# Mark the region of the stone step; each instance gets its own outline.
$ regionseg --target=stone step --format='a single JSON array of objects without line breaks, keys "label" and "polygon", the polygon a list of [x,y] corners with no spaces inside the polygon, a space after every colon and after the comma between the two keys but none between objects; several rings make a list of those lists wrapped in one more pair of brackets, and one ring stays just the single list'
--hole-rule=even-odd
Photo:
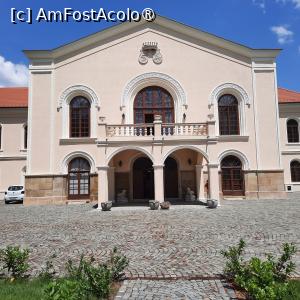
[{"label": "stone step", "polygon": [[73,200],[69,200],[65,203],[67,204],[70,205],[77,205],[89,203],[91,201],[88,199],[73,199],[75,200],[71,199]]}]

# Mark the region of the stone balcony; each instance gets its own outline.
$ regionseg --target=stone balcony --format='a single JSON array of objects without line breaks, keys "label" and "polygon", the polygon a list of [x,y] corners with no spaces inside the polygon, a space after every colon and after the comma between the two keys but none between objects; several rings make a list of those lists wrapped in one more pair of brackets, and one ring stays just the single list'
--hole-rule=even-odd
[{"label": "stone balcony", "polygon": [[107,124],[103,121],[98,124],[99,126],[98,136],[100,137],[99,141],[103,140],[107,142],[112,141],[120,141],[163,140],[206,140],[211,137],[215,137],[215,121],[210,120],[206,122],[200,123],[163,123],[157,115],[153,123],[141,124]]}]

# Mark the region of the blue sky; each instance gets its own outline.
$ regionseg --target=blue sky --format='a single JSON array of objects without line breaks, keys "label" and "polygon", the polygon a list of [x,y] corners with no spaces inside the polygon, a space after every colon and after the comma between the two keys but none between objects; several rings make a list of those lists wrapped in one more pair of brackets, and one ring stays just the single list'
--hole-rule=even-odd
[{"label": "blue sky", "polygon": [[26,85],[27,75],[27,58],[22,54],[22,49],[50,49],[103,29],[114,24],[105,22],[97,23],[35,23],[31,25],[24,23],[10,24],[10,8],[24,9],[29,7],[36,11],[41,7],[47,9],[60,10],[66,7],[82,10],[98,9],[102,7],[108,10],[119,10],[129,8],[141,11],[145,7],[153,8],[160,15],[165,16],[236,42],[255,48],[284,48],[278,59],[278,80],[279,86],[300,91],[300,0],[158,0],[54,0],[50,1],[22,0],[0,0],[0,34],[1,38],[0,49],[0,86]]}]

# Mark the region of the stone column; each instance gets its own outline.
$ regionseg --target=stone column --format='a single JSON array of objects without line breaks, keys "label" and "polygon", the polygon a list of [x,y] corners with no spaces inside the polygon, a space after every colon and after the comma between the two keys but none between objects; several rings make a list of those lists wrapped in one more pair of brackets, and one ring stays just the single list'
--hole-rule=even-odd
[{"label": "stone column", "polygon": [[204,183],[203,166],[201,165],[195,165],[196,171],[196,178],[197,196],[197,200],[203,201],[205,200],[204,193]]},{"label": "stone column", "polygon": [[98,209],[101,209],[101,203],[103,202],[107,202],[108,200],[108,167],[106,166],[100,166],[102,167],[97,167],[98,173]]},{"label": "stone column", "polygon": [[163,171],[164,165],[153,165],[154,171],[154,180],[155,196],[155,200],[161,202],[165,201],[164,200],[164,169]]},{"label": "stone column", "polygon": [[115,167],[109,167],[108,170],[108,189],[109,187],[108,196],[108,200],[115,202]]},{"label": "stone column", "polygon": [[209,198],[212,199],[218,200],[220,206],[219,191],[219,179],[218,164],[208,164],[208,174],[209,192]]}]

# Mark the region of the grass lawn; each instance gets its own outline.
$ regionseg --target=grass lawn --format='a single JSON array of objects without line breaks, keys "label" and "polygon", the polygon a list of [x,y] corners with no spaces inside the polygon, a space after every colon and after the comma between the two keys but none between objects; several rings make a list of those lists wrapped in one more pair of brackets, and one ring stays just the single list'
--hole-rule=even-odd
[{"label": "grass lawn", "polygon": [[[37,279],[31,280],[21,280],[12,282],[5,280],[0,280],[0,300],[41,300],[45,295],[44,290],[49,281],[45,280]],[[118,282],[114,282],[111,287],[111,294],[109,298],[111,300],[115,297],[119,289],[121,284]],[[91,295],[88,299],[92,300],[96,300],[97,298]]]},{"label": "grass lawn", "polygon": [[287,298],[284,300],[300,300],[300,280],[291,280],[289,283],[289,288],[291,292],[291,295]]},{"label": "grass lawn", "polygon": [[37,279],[32,279],[34,280],[26,281],[27,280],[11,282],[4,280],[0,280],[0,299],[3,300],[35,300],[35,299],[39,300],[43,298],[43,291],[45,287],[48,283],[48,281]]}]

